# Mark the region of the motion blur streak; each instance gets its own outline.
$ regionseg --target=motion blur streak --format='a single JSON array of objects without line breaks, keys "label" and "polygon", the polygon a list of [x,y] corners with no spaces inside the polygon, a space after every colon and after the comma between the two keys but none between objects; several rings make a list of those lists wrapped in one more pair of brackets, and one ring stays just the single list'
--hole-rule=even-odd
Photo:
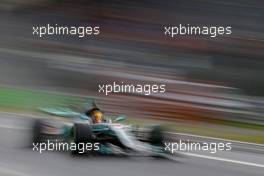
[{"label": "motion blur streak", "polygon": [[[80,105],[86,97],[96,97],[100,106],[109,115],[126,114],[131,122],[141,125],[147,123],[160,123],[165,125],[172,131],[194,134],[254,143],[264,144],[264,59],[264,22],[264,2],[259,0],[221,0],[166,0],[136,0],[132,1],[118,0],[9,0],[0,2],[0,111],[7,111],[39,114],[38,106],[60,106],[75,107]],[[142,166],[128,161],[124,162],[115,159],[111,162],[103,162],[103,166],[112,171],[111,175],[127,175],[125,170],[136,171],[140,175],[162,175],[162,171],[167,175],[174,175],[179,171],[183,175],[249,175],[262,175],[259,171],[249,170],[245,167],[234,167],[230,163],[220,164],[196,158],[192,160],[183,161],[188,165],[177,165],[153,161]],[[7,156],[9,149],[1,143],[0,164],[4,163],[6,170],[0,168],[0,172],[7,172],[13,165],[34,175],[35,170],[28,166],[32,164],[38,168],[38,162],[43,167],[38,173],[51,174],[49,160],[54,160],[52,167],[53,171],[52,175],[63,175],[54,168],[64,168],[64,174],[89,172],[78,167],[89,165],[97,171],[102,159],[97,159],[88,163],[72,160],[68,158],[62,158],[57,154],[46,154],[42,160],[34,154],[24,151],[10,149],[14,153]],[[164,26],[178,26],[179,24],[194,26],[232,26],[232,34],[214,37],[198,35],[179,36],[172,38],[164,36]],[[100,26],[100,35],[85,37],[57,35],[46,35],[40,38],[32,35],[32,26],[48,26],[46,24],[62,26]],[[106,96],[98,93],[98,85],[108,85],[114,83],[133,85],[166,85],[166,92],[148,95],[134,93],[119,93]],[[0,127],[2,132],[0,137],[8,141],[6,134],[13,133],[8,127],[3,130],[7,118],[3,117]],[[17,163],[14,159],[16,155],[21,156],[18,160],[26,158],[26,162]],[[125,168],[119,171],[115,169],[116,165]],[[255,158],[255,154],[248,154],[250,158]],[[74,166],[73,170],[68,171],[70,166]],[[22,122],[22,128],[28,123]],[[12,161],[7,163],[3,158]],[[100,174],[111,174],[105,171]],[[163,167],[160,171],[155,168]]]}]

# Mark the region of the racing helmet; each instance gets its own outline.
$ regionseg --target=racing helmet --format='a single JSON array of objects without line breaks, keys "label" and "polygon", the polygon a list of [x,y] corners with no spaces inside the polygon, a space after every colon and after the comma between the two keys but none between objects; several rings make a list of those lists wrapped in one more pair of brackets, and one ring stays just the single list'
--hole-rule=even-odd
[{"label": "racing helmet", "polygon": [[91,116],[92,116],[95,123],[102,123],[103,119],[103,113],[99,110],[94,110],[93,112],[92,110]]}]

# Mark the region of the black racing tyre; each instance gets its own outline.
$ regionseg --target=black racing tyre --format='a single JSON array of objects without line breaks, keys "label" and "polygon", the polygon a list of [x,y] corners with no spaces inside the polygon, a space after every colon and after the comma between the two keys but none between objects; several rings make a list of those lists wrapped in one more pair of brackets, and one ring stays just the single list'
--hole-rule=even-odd
[{"label": "black racing tyre", "polygon": [[[77,147],[79,144],[83,144],[86,145],[88,143],[92,143],[93,141],[93,133],[90,125],[88,124],[75,123],[73,127],[73,138],[74,142],[76,145]],[[80,151],[78,148],[78,146],[75,151],[72,151],[72,154],[78,155],[83,153],[83,151]],[[85,153],[88,153],[88,151],[85,151]]]},{"label": "black racing tyre", "polygon": [[163,146],[164,139],[164,135],[163,130],[160,126],[154,126],[150,132],[149,141],[151,145],[158,146]]},{"label": "black racing tyre", "polygon": [[32,138],[32,142],[36,144],[36,143],[40,143],[43,142],[43,137],[41,133],[42,125],[43,125],[43,121],[40,119],[38,119],[34,121],[33,124],[33,130],[32,128],[33,132],[32,130],[33,133]]}]

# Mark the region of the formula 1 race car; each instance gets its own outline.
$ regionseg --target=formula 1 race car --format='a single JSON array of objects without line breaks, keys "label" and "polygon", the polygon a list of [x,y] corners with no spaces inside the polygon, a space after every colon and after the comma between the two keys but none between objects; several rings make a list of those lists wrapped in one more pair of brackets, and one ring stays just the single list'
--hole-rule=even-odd
[{"label": "formula 1 race car", "polygon": [[[57,143],[61,141],[76,145],[71,150],[73,155],[86,153],[87,154],[103,154],[132,156],[134,155],[160,157],[166,157],[168,153],[164,150],[163,143],[164,137],[162,128],[159,126],[154,126],[143,129],[129,125],[121,124],[120,122],[125,120],[125,116],[119,116],[113,120],[110,118],[105,118],[97,123],[92,114],[95,110],[97,113],[101,109],[94,107],[83,113],[76,112],[69,108],[40,108],[41,111],[55,116],[65,117],[64,118],[46,119],[37,119],[33,125],[33,143],[35,144],[53,141]],[[77,147],[80,144],[90,144],[89,149],[83,150]]]}]

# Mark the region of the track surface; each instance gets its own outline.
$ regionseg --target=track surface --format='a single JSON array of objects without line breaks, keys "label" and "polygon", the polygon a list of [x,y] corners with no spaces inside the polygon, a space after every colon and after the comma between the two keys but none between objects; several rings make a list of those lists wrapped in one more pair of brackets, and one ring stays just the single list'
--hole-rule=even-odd
[{"label": "track surface", "polygon": [[[156,176],[164,175],[167,176],[177,175],[186,176],[224,176],[263,176],[264,168],[262,167],[216,160],[212,159],[189,156],[175,157],[175,161],[163,160],[159,160],[141,157],[131,158],[105,157],[90,157],[72,158],[69,153],[61,152],[47,152],[40,154],[28,147],[29,142],[31,118],[20,116],[13,114],[0,113],[0,175],[34,176],[61,175],[65,176],[70,175],[91,175],[95,176],[104,175],[110,175],[121,176],[125,175],[130,176],[140,175],[149,176],[147,175]],[[238,160],[244,162],[253,162],[264,165],[263,156],[255,154],[245,153],[234,152],[220,154],[220,157]]]}]

